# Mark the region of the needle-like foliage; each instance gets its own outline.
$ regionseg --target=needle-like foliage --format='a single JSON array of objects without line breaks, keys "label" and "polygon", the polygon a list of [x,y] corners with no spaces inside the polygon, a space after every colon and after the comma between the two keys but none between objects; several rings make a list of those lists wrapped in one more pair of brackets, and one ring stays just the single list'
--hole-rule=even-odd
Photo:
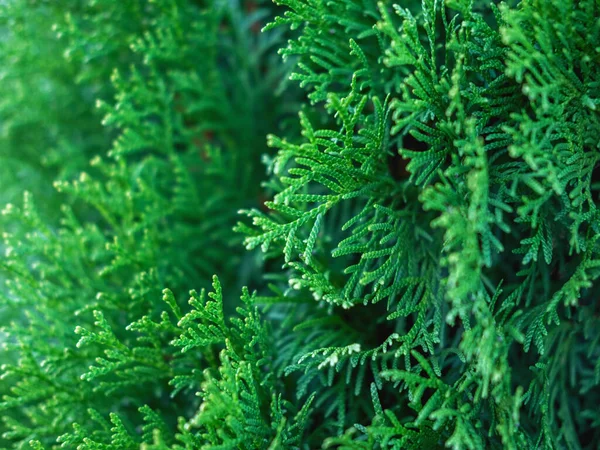
[{"label": "needle-like foliage", "polygon": [[[102,450],[281,449],[597,449],[600,436],[600,311],[597,300],[600,271],[600,177],[600,3],[596,0],[448,1],[279,0],[275,3],[174,0],[33,3],[9,0],[1,4],[3,60],[2,151],[43,175],[19,201],[14,198],[32,176],[10,172],[3,215],[2,304],[1,445],[7,448]],[[51,97],[65,114],[45,123]],[[52,176],[60,195],[42,189]],[[42,144],[53,147],[50,157],[40,157]],[[63,203],[60,223],[54,219],[57,203]],[[33,98],[21,95],[26,89],[43,94]],[[89,108],[89,98],[97,99],[98,113]]]}]

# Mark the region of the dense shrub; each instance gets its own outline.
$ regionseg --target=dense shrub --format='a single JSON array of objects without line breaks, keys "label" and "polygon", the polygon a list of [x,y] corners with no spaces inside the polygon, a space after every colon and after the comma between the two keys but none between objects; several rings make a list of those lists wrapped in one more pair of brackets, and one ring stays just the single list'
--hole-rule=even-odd
[{"label": "dense shrub", "polygon": [[7,0],[0,3],[0,164],[3,236],[0,301],[2,322],[0,447],[20,449],[393,449],[596,449],[600,440],[600,317],[597,279],[600,275],[599,149],[600,133],[600,3],[596,0],[449,1],[281,0],[275,5],[253,1],[186,0],[78,1]]}]

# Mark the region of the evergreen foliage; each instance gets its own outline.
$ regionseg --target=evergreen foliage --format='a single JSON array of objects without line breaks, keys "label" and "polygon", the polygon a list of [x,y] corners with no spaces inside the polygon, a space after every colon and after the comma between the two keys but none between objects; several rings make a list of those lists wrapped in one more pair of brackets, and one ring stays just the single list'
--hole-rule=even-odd
[{"label": "evergreen foliage", "polygon": [[383,449],[600,449],[600,312],[597,299],[600,269],[599,155],[600,151],[600,3],[596,0],[447,1],[277,0],[275,5],[248,0],[0,1],[1,147],[4,210],[1,305],[0,447],[20,449]]}]

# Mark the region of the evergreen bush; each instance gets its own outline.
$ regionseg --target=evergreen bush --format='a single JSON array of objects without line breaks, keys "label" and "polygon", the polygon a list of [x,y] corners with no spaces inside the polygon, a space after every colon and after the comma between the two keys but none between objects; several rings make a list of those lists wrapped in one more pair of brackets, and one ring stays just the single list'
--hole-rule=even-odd
[{"label": "evergreen bush", "polygon": [[596,0],[409,0],[276,0],[276,4],[255,0],[0,0],[0,156],[2,249],[0,303],[0,447],[9,449],[148,450],[237,449],[600,449],[600,209],[600,46],[600,2]]}]

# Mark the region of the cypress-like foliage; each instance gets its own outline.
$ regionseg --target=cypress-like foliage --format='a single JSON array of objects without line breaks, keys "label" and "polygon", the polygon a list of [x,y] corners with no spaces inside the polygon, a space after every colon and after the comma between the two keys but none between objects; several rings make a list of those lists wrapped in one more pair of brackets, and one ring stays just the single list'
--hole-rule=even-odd
[{"label": "cypress-like foliage", "polygon": [[437,0],[382,2],[370,0],[242,0],[52,1],[6,0],[0,3],[0,148],[3,208],[0,307],[1,326],[0,447],[17,449],[146,450],[238,449],[600,449],[600,281],[600,182],[600,2],[596,0]]}]

